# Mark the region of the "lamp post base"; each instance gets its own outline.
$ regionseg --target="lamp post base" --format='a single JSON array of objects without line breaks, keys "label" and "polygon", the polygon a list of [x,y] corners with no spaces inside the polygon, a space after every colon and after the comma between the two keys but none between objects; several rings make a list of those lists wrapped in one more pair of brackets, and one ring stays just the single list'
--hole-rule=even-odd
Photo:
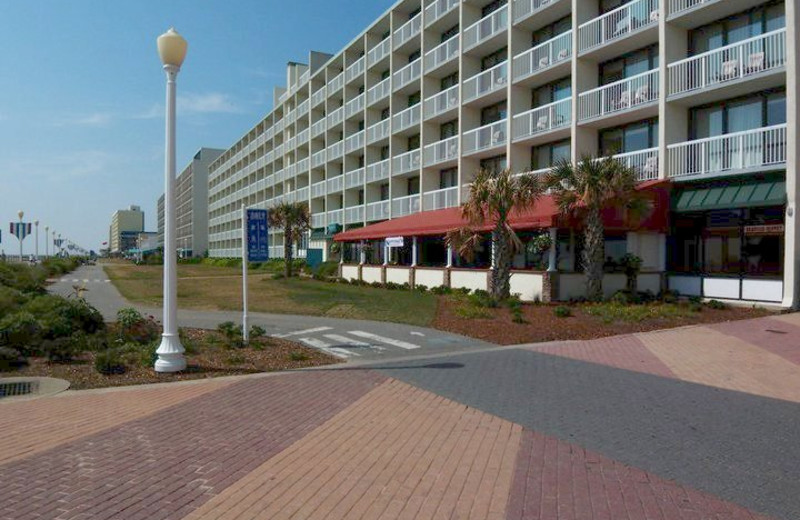
[{"label": "lamp post base", "polygon": [[158,358],[154,364],[155,371],[165,373],[182,371],[186,369],[186,361],[184,355],[185,351],[180,342],[179,337],[175,334],[167,334],[163,334],[161,343],[156,351]]}]

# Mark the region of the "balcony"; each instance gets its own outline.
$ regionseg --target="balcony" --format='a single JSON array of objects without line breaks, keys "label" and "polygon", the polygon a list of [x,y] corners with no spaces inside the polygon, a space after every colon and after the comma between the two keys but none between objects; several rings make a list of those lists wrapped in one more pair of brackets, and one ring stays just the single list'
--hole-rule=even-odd
[{"label": "balcony", "polygon": [[381,181],[389,178],[390,174],[390,162],[389,158],[384,160],[367,166],[366,171],[366,183]]},{"label": "balcony", "polygon": [[380,101],[388,97],[391,91],[390,78],[386,78],[379,83],[372,87],[367,91],[367,100],[369,107]]},{"label": "balcony", "polygon": [[345,173],[345,189],[361,188],[364,184],[365,174],[365,168],[360,168],[350,172]]},{"label": "balcony", "polygon": [[421,104],[417,104],[405,109],[392,117],[392,128],[395,133],[400,132],[413,127],[418,131],[421,115]]},{"label": "balcony", "polygon": [[[658,68],[650,71],[584,92],[579,95],[578,106],[578,113],[579,121],[593,120],[617,113],[626,112],[649,106],[657,112],[657,104],[659,93],[659,73]],[[637,113],[636,117],[643,115]]]},{"label": "balcony", "polygon": [[436,0],[425,7],[425,24],[426,28],[432,25],[447,14],[455,9],[459,4],[461,0]]},{"label": "balcony", "polygon": [[342,72],[328,82],[327,86],[327,90],[328,96],[331,96],[339,91],[343,88],[344,84],[344,72]]},{"label": "balcony", "polygon": [[345,80],[348,84],[356,79],[360,77],[363,79],[363,75],[365,70],[366,58],[363,56],[357,60],[347,67],[345,74]]},{"label": "balcony", "polygon": [[[635,0],[606,13],[579,26],[578,42],[581,55],[608,45],[613,42],[643,31],[648,28],[657,28],[658,22],[658,16],[659,0]],[[631,44],[632,49],[650,42],[645,40]],[[620,49],[612,52],[620,52]]]},{"label": "balcony", "polygon": [[[568,69],[572,52],[572,31],[569,30],[518,55],[513,60],[513,78],[515,83],[535,75],[554,68],[557,64],[562,64]],[[554,79],[563,72],[557,70],[555,74],[551,74],[536,83],[541,84]]]},{"label": "balcony", "polygon": [[735,14],[740,13],[758,4],[750,0],[668,0],[667,20],[673,24],[688,29],[696,28],[714,21],[721,20]]},{"label": "balcony", "polygon": [[458,186],[451,187],[432,191],[423,194],[423,210],[427,211],[434,210],[444,209],[458,206]]},{"label": "balcony", "polygon": [[310,160],[307,156],[297,162],[297,172],[302,174],[303,173],[307,173],[309,169],[310,164]]},{"label": "balcony", "polygon": [[555,130],[570,128],[572,108],[572,97],[561,100],[539,107],[513,117],[512,123],[513,141],[516,142],[529,139],[536,136],[547,134]]},{"label": "balcony", "polygon": [[369,51],[367,55],[367,66],[371,67],[380,62],[389,55],[391,48],[391,38],[387,37]]},{"label": "balcony", "polygon": [[740,83],[740,92],[726,94],[725,98],[778,85],[779,78],[775,79],[769,84],[754,85],[749,82],[758,78],[762,83],[770,73],[784,72],[786,65],[786,29],[777,30],[694,56],[668,65],[669,96],[678,96]]},{"label": "balcony", "polygon": [[[311,215],[311,227],[317,229],[325,227],[325,220],[326,216],[325,213],[317,213]],[[270,257],[275,257],[270,250]],[[282,257],[282,247],[280,256]]]},{"label": "balcony", "polygon": [[347,102],[345,106],[345,117],[349,118],[359,114],[362,114],[365,107],[365,94],[362,93],[356,97]]},{"label": "balcony", "polygon": [[342,157],[344,153],[344,140],[332,144],[332,145],[328,146],[327,151],[327,161],[331,161]]},{"label": "balcony", "polygon": [[311,99],[311,107],[315,107],[324,102],[326,98],[327,94],[327,90],[325,86],[324,86],[312,94]]},{"label": "balcony", "polygon": [[464,133],[462,143],[464,154],[472,154],[486,150],[497,148],[506,144],[506,119],[501,120]]},{"label": "balcony", "polygon": [[338,224],[342,225],[344,224],[343,219],[344,213],[343,209],[336,209],[327,212],[327,221],[328,225],[334,224]]},{"label": "balcony", "polygon": [[295,192],[295,200],[299,202],[307,202],[309,198],[309,186],[304,186],[306,187],[298,188]]},{"label": "balcony", "polygon": [[787,149],[787,124],[782,124],[769,127],[761,128],[690,141],[668,146],[667,154],[669,163],[668,174],[669,178],[686,178],[723,175],[780,169],[785,168]]},{"label": "balcony", "polygon": [[365,209],[364,205],[361,205],[353,207],[345,208],[344,213],[344,218],[345,224],[359,223],[364,221],[364,217]]},{"label": "balcony", "polygon": [[469,102],[498,91],[505,90],[508,83],[508,60],[470,78],[463,83],[463,98],[465,103]]},{"label": "balcony", "polygon": [[386,200],[382,201],[374,202],[366,205],[366,221],[386,220],[386,219],[390,218],[390,201]]},{"label": "balcony", "polygon": [[395,31],[393,34],[393,46],[396,51],[420,33],[422,24],[422,13],[420,12]]},{"label": "balcony", "polygon": [[427,167],[451,161],[456,161],[458,158],[459,145],[458,147],[458,136],[454,136],[426,146],[424,149],[424,165]]},{"label": "balcony", "polygon": [[414,81],[419,79],[421,75],[422,58],[418,58],[394,73],[393,78],[394,82],[393,86],[393,90],[396,91],[408,85]]},{"label": "balcony", "polygon": [[313,154],[311,162],[312,168],[320,167],[324,165],[326,161],[326,150],[323,149]]},{"label": "balcony", "polygon": [[463,37],[463,51],[466,52],[490,40],[495,36],[505,31],[508,26],[508,4],[496,10],[464,30]]},{"label": "balcony", "polygon": [[[553,0],[513,0],[513,22],[515,25],[529,19],[536,15],[536,19],[537,28],[559,19],[569,14],[571,7],[571,2],[567,1]],[[555,11],[546,15],[543,12],[549,8],[559,6]]]},{"label": "balcony", "polygon": [[326,181],[322,181],[318,182],[311,185],[311,199],[325,196],[326,192]]},{"label": "balcony", "polygon": [[404,153],[394,157],[392,163],[392,175],[398,175],[419,170],[420,166],[420,149],[416,149]]},{"label": "balcony", "polygon": [[658,178],[659,171],[658,152],[658,148],[651,148],[637,151],[613,155],[612,157],[630,168],[633,168],[637,173],[637,180],[640,181],[654,180]]},{"label": "balcony", "polygon": [[296,137],[296,144],[299,148],[299,146],[307,145],[309,140],[310,131],[307,127],[306,129],[299,132]]},{"label": "balcony", "polygon": [[391,119],[387,118],[367,128],[367,144],[371,144],[386,138],[388,138],[391,132]]},{"label": "balcony", "polygon": [[366,132],[363,130],[346,138],[345,143],[345,153],[350,153],[362,150],[365,144],[365,136]]},{"label": "balcony", "polygon": [[327,125],[326,119],[323,116],[323,118],[311,125],[311,137],[314,138],[325,132]]},{"label": "balcony", "polygon": [[457,109],[459,105],[459,87],[456,85],[425,99],[424,104],[424,119],[428,120],[436,118]]},{"label": "balcony", "polygon": [[[427,52],[424,57],[424,63],[425,73],[429,74],[450,62],[457,60],[459,53],[459,37],[453,37]],[[455,67],[458,65],[454,63]]]},{"label": "balcony", "polygon": [[334,194],[340,192],[344,189],[344,175],[339,175],[328,179],[326,182],[327,194]]},{"label": "balcony", "polygon": [[333,111],[328,114],[327,118],[328,128],[338,125],[342,123],[344,119],[344,107],[342,106]]},{"label": "balcony", "polygon": [[299,104],[296,111],[298,119],[304,116],[308,113],[310,105],[310,100],[306,99],[306,100]]},{"label": "balcony", "polygon": [[419,193],[402,197],[396,198],[391,201],[392,213],[392,217],[395,218],[418,212],[421,210],[421,201]]}]

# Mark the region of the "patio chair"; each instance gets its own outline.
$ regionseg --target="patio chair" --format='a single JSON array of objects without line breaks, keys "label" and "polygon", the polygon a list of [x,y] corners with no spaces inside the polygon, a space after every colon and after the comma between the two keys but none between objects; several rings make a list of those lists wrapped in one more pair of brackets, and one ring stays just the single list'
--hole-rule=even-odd
[{"label": "patio chair", "polygon": [[643,172],[646,178],[655,177],[658,175],[658,156],[652,156],[647,158],[645,164],[643,168]]},{"label": "patio chair", "polygon": [[557,56],[559,61],[567,58],[569,53],[569,52],[566,48],[560,50]]},{"label": "patio chair", "polygon": [[659,14],[658,10],[654,10],[650,13],[650,17],[649,15],[650,22],[658,22],[659,18]]},{"label": "patio chair", "polygon": [[613,33],[613,37],[619,36],[623,34],[629,30],[631,19],[627,17],[617,22],[615,29]]},{"label": "patio chair", "polygon": [[538,118],[537,125],[537,130],[543,130],[547,129],[549,119],[547,115],[543,115]]},{"label": "patio chair", "polygon": [[717,81],[727,81],[733,79],[737,76],[738,64],[738,60],[734,59],[732,60],[724,61],[721,65],[720,72],[717,78]]},{"label": "patio chair", "polygon": [[492,143],[496,143],[501,141],[504,140],[504,132],[501,130],[497,130],[499,131],[494,132],[492,136]]},{"label": "patio chair", "polygon": [[618,110],[630,107],[630,92],[626,90],[622,92],[614,107],[617,111]]},{"label": "patio chair", "polygon": [[650,100],[649,85],[644,84],[637,88],[634,98],[635,103],[638,104],[646,102]]},{"label": "patio chair", "polygon": [[747,65],[744,70],[744,74],[754,74],[763,71],[765,63],[765,56],[764,52],[757,52],[749,55]]},{"label": "patio chair", "polygon": [[540,59],[538,63],[538,68],[543,68],[548,66],[549,64],[549,56],[545,56],[541,58]]}]

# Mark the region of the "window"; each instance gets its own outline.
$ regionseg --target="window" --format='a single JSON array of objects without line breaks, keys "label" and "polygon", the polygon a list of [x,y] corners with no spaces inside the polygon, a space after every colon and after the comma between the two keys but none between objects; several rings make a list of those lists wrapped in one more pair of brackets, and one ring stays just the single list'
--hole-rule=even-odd
[{"label": "window", "polygon": [[365,129],[365,122],[364,120],[360,120],[357,125],[358,131],[361,131]]},{"label": "window", "polygon": [[602,85],[608,84],[643,73],[658,68],[658,47],[654,45],[649,47],[632,52],[621,57],[610,60],[600,64],[600,80]]},{"label": "window", "polygon": [[495,0],[482,8],[482,17],[486,17],[493,12],[501,8],[507,4],[507,0]]},{"label": "window", "polygon": [[633,0],[601,0],[600,5],[601,14],[604,14],[619,7],[628,3]]},{"label": "window", "polygon": [[452,38],[457,36],[459,32],[459,25],[457,24],[442,33],[441,40],[442,43]]},{"label": "window", "polygon": [[457,119],[442,124],[440,127],[440,140],[444,140],[457,135],[458,133],[458,121]]},{"label": "window", "polygon": [[390,191],[389,187],[390,187],[389,183],[384,183],[380,185],[380,200],[382,201],[389,200]]},{"label": "window", "polygon": [[571,97],[571,78],[565,78],[538,88],[533,91],[532,102],[532,107],[539,107],[553,102],[562,100]]},{"label": "window", "polygon": [[389,146],[382,146],[380,152],[381,160],[385,160],[389,158],[390,151]]},{"label": "window", "polygon": [[363,168],[365,165],[365,157],[363,154],[358,157],[358,166],[359,168]]},{"label": "window", "polygon": [[445,90],[449,88],[457,85],[459,81],[459,76],[458,72],[454,73],[441,79],[441,90]]},{"label": "window", "polygon": [[481,160],[480,163],[480,168],[488,172],[494,173],[498,173],[506,169],[507,165],[506,156],[504,155],[497,156]]},{"label": "window", "polygon": [[508,51],[507,46],[482,58],[481,63],[481,70],[484,71],[489,69],[499,64],[507,61],[508,55]]},{"label": "window", "polygon": [[697,139],[716,136],[786,123],[786,95],[784,90],[763,92],[753,95],[707,106],[692,108],[690,115],[690,134],[692,139]]},{"label": "window", "polygon": [[409,13],[408,19],[411,20],[421,12],[421,8],[417,8]]},{"label": "window", "polygon": [[408,63],[411,63],[421,57],[421,49],[418,49],[410,54],[408,58]]},{"label": "window", "polygon": [[420,194],[420,179],[419,175],[414,177],[407,178],[407,194],[411,195]]},{"label": "window", "polygon": [[384,80],[390,77],[390,71],[388,68],[381,73],[381,80]]},{"label": "window", "polygon": [[409,137],[407,141],[407,148],[409,151],[419,149],[420,147],[420,136],[421,135],[417,134]]},{"label": "window", "polygon": [[507,115],[507,105],[505,101],[496,104],[482,109],[481,114],[481,125],[483,126],[505,119]]},{"label": "window", "polygon": [[656,119],[642,121],[621,126],[602,130],[599,135],[600,147],[600,153],[605,156],[644,150],[658,146],[658,124]]},{"label": "window", "polygon": [[422,92],[418,91],[408,96],[408,107],[411,107],[415,105],[420,103],[421,99],[421,93]]},{"label": "window", "polygon": [[690,54],[697,54],[716,49],[756,36],[785,27],[785,7],[784,2],[763,5],[758,7],[709,24],[696,29],[690,32]]},{"label": "window", "polygon": [[365,193],[363,188],[358,190],[357,199],[357,204],[359,205],[363,205],[364,203],[365,197]]},{"label": "window", "polygon": [[458,169],[455,167],[447,169],[440,170],[440,189],[443,189],[458,186]]},{"label": "window", "polygon": [[535,46],[550,40],[555,37],[568,31],[571,29],[571,16],[567,16],[533,32],[532,45]]},{"label": "window", "polygon": [[388,119],[390,116],[390,108],[388,107],[386,108],[384,108],[381,112],[381,119],[382,121]]},{"label": "window", "polygon": [[571,152],[571,147],[570,140],[566,140],[535,147],[532,150],[532,170],[539,170],[549,168],[555,165],[560,161],[565,160],[570,160]]}]

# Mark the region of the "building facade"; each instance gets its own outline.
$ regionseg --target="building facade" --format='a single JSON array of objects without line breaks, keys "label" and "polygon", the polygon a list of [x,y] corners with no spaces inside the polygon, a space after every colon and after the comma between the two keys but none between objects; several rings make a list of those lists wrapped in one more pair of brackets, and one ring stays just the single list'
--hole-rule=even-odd
[{"label": "building facade", "polygon": [[144,231],[144,213],[139,206],[132,205],[126,210],[117,210],[112,216],[109,232],[109,252],[112,254],[121,254],[126,251],[138,247],[136,245],[138,234]]},{"label": "building facade", "polygon": [[[649,287],[714,298],[795,305],[798,279],[796,200],[798,57],[798,12],[797,2],[746,0],[400,0],[335,56],[312,53],[308,64],[289,64],[286,90],[276,90],[275,108],[212,164],[209,180],[210,255],[238,257],[240,249],[240,206],[268,207],[282,201],[308,201],[314,229],[309,246],[327,252],[332,233],[460,205],[477,170],[508,168],[519,173],[544,174],[557,160],[612,155],[636,169],[643,184],[658,181],[668,189],[665,229],[619,229],[606,236],[609,265],[628,251],[643,258],[645,274],[657,275]],[[580,229],[550,224],[543,227],[556,239],[546,262],[524,254],[515,261],[519,279],[545,269],[559,274],[559,284],[542,274],[536,282],[558,299],[580,296],[578,255]],[[361,278],[364,264],[404,263],[416,268],[425,261],[415,238],[397,228],[414,247],[409,255],[371,246],[378,254],[349,253]],[[427,245],[436,269],[454,267],[438,247]],[[277,229],[271,236],[271,256],[282,256],[282,237]],[[453,283],[449,272],[431,282]],[[383,240],[366,232],[360,240]],[[415,283],[414,274],[397,278]]]},{"label": "building facade", "polygon": [[[208,249],[208,201],[209,165],[222,154],[225,150],[209,148],[201,148],[194,156],[192,160],[178,175],[176,179],[176,243],[181,258],[202,257]],[[163,248],[164,240],[164,195],[162,194],[157,203],[158,245]]]}]

